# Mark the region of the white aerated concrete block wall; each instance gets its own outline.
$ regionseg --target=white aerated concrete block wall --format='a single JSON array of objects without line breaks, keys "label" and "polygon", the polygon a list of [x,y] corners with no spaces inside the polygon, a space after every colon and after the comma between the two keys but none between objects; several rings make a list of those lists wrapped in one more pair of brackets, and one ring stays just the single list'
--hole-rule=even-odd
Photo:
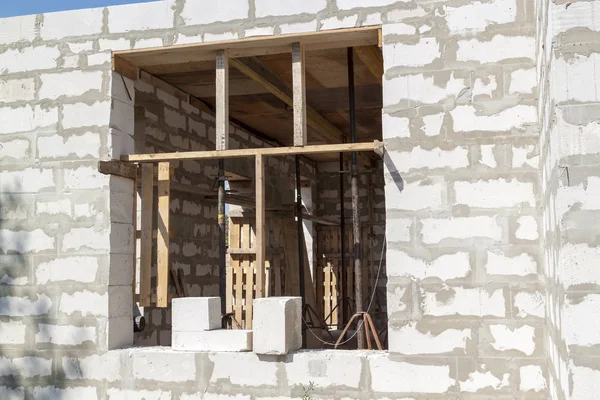
[{"label": "white aerated concrete block wall", "polygon": [[[597,106],[598,3],[586,1],[561,2],[517,0],[422,2],[414,0],[309,0],[302,2],[239,0],[227,3],[186,0],[168,0],[149,3],[0,19],[0,282],[0,343],[5,361],[0,398],[45,398],[268,399],[277,394],[289,398],[302,397],[310,381],[315,382],[314,398],[384,398],[467,398],[590,399],[598,390],[598,327],[595,309],[600,290],[591,266],[597,255],[595,179],[600,176]],[[300,33],[381,23],[383,28],[383,122],[385,192],[387,247],[389,340],[390,354],[358,352],[300,352],[277,360],[249,353],[214,354],[173,352],[163,348],[104,352],[133,342],[131,307],[119,299],[130,289],[134,232],[125,197],[134,195],[131,182],[97,173],[97,161],[136,151],[133,127],[134,83],[111,73],[111,51],[139,47],[228,40],[258,35]],[[189,241],[173,244],[183,269],[210,268],[186,260],[197,254],[211,260],[215,247]],[[197,120],[183,118],[169,106],[161,117],[174,129],[202,129]],[[186,136],[168,137],[158,130],[160,144],[182,147]],[[198,204],[181,201],[173,209],[196,213]],[[89,372],[96,360],[108,373]],[[212,289],[196,285],[192,289],[210,296]],[[162,322],[171,319],[168,312],[156,314]],[[15,370],[28,371],[15,383]]]},{"label": "white aerated concrete block wall", "polygon": [[302,344],[302,299],[299,297],[273,297],[257,299],[253,302],[253,351],[258,354],[270,354],[283,355],[301,348]]},{"label": "white aerated concrete block wall", "polygon": [[177,331],[173,330],[172,347],[175,350],[213,352],[243,352],[252,350],[253,336],[253,332],[249,330],[236,330],[219,329],[208,331]]}]

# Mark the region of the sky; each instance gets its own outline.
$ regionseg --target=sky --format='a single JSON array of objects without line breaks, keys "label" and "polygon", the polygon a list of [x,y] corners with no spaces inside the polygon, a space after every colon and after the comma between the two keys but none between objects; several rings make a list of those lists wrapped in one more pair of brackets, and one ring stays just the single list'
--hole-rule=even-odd
[{"label": "sky", "polygon": [[100,7],[114,5],[149,2],[157,0],[0,0],[0,18],[13,16],[24,15],[67,10]]}]

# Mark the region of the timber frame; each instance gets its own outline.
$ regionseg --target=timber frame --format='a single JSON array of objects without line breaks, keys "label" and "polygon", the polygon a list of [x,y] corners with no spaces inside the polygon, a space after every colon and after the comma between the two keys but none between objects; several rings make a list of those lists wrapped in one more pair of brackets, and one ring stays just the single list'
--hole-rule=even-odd
[{"label": "timber frame", "polygon": [[[100,172],[133,178],[136,191],[140,182],[142,220],[139,234],[135,226],[136,236],[140,238],[140,293],[137,299],[142,306],[167,307],[170,296],[168,292],[169,276],[174,277],[177,295],[184,295],[183,282],[177,282],[177,272],[171,270],[169,260],[169,208],[171,191],[184,190],[183,185],[171,181],[173,173],[171,162],[186,160],[219,160],[219,185],[218,193],[219,225],[219,258],[220,292],[223,316],[231,312],[225,304],[226,287],[231,287],[231,282],[225,282],[225,269],[224,204],[228,203],[254,206],[255,212],[255,239],[254,246],[256,279],[255,286],[256,299],[269,294],[265,265],[266,228],[265,177],[265,159],[270,156],[295,156],[297,193],[296,210],[299,247],[303,241],[302,218],[312,219],[302,211],[300,190],[299,157],[304,155],[352,153],[353,220],[356,228],[358,221],[358,198],[356,184],[356,161],[358,157],[367,166],[371,166],[371,151],[382,157],[384,150],[380,141],[360,142],[356,140],[353,47],[358,46],[357,56],[368,66],[369,73],[380,80],[383,73],[383,62],[381,53],[374,45],[381,47],[381,31],[378,26],[303,34],[283,35],[152,49],[113,52],[113,70],[131,79],[145,81],[191,105],[215,115],[216,150],[124,155],[120,161],[100,162]],[[293,146],[237,149],[229,149],[229,124],[237,125],[243,129],[249,128],[229,115],[229,71],[230,65],[293,109]],[[308,105],[306,99],[305,54],[307,50],[331,49],[347,47],[351,136],[351,143],[344,143],[346,134]],[[216,61],[215,76],[216,101],[213,107],[154,75],[152,71],[188,69],[203,61]],[[224,159],[253,157],[255,165],[255,199],[234,199],[224,193]],[[256,56],[291,52],[292,86],[285,82]],[[157,277],[155,294],[151,285],[151,266],[153,242],[156,238]],[[304,302],[303,250],[299,249],[300,292]],[[308,127],[321,140],[328,144],[308,145]],[[151,223],[155,208],[157,212],[157,228],[155,233]],[[212,195],[189,187],[189,191],[207,197]],[[153,188],[157,186],[158,200],[154,205]],[[133,276],[134,288],[137,279]]]}]

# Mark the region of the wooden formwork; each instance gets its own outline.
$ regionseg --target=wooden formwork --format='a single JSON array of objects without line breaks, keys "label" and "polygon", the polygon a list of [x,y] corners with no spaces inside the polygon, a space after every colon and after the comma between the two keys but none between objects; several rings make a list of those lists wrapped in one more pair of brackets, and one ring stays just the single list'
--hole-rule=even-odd
[{"label": "wooden formwork", "polygon": [[[342,282],[342,253],[341,249],[342,243],[341,230],[339,226],[319,226],[317,230],[317,248],[318,260],[316,277],[317,299],[322,299],[325,323],[333,329],[341,329],[346,321],[342,321],[342,301],[343,291],[341,286]],[[354,250],[352,226],[347,226],[345,230],[345,261],[344,265],[346,269],[346,287],[347,301],[351,306],[351,310],[355,310],[354,285]],[[369,246],[369,227],[363,227],[362,232],[363,236],[361,245],[363,280],[363,293],[368,294],[372,292],[374,277],[370,262],[371,258],[372,246]]]},{"label": "wooden formwork", "polygon": [[[256,292],[256,272],[255,263],[256,257],[255,244],[255,219],[250,217],[236,216],[230,216],[229,235],[229,264],[226,271],[226,306],[228,311],[233,311],[236,319],[243,329],[251,329],[253,309],[252,305],[253,299],[257,297]],[[285,291],[285,269],[283,265],[284,258],[282,229],[280,219],[276,217],[271,217],[266,219],[265,296],[281,296]]]}]

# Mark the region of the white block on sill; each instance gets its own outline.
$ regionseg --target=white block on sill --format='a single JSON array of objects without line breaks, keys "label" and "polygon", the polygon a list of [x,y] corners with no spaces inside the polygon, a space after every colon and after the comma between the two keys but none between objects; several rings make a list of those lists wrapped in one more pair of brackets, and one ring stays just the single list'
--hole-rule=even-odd
[{"label": "white block on sill", "polygon": [[172,346],[173,350],[186,351],[235,352],[243,352],[252,350],[252,340],[253,332],[249,330],[235,330],[218,329],[218,330],[190,332],[184,332],[172,331]]},{"label": "white block on sill", "polygon": [[179,332],[193,332],[213,330],[221,328],[221,309],[219,297],[188,297],[184,298],[174,298],[172,301],[172,330]]},{"label": "white block on sill", "polygon": [[300,297],[271,297],[265,298],[255,299],[253,303],[253,349],[256,354],[269,354],[282,355],[300,349],[302,345],[302,317],[301,313],[302,307],[302,301]]}]

